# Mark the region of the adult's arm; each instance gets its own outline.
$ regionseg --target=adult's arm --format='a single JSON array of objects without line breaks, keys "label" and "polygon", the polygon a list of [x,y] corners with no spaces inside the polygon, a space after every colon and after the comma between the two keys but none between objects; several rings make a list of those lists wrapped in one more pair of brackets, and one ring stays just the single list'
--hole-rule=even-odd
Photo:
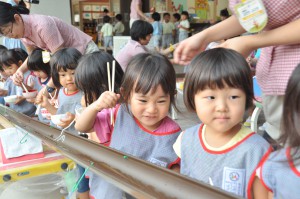
[{"label": "adult's arm", "polygon": [[146,20],[147,21],[151,20],[142,12],[141,5],[142,4],[138,3],[136,5],[136,10],[139,16]]},{"label": "adult's arm", "polygon": [[265,47],[270,46],[287,45],[296,44],[300,43],[300,33],[299,35],[300,27],[300,19],[294,21],[282,26],[272,30],[262,32],[258,34],[254,35],[244,36],[238,37],[231,39],[228,40],[219,47],[231,48],[241,53],[245,57],[247,57],[252,51],[256,49]]},{"label": "adult's arm", "polygon": [[202,51],[204,51],[209,43],[214,41],[218,41],[223,39],[227,39],[241,34],[245,32],[245,30],[240,24],[237,18],[233,15],[227,19],[198,33],[187,39],[179,43],[179,45],[176,49],[174,53],[174,59],[175,63],[186,65],[187,64],[192,60],[194,56]]},{"label": "adult's arm", "polygon": [[[23,75],[27,70],[28,72],[28,65],[27,67],[28,58],[29,57],[27,57],[20,67],[17,70],[13,76],[13,83],[18,86],[21,86],[21,82],[23,81]],[[29,55],[30,53],[31,55],[31,52],[37,47],[29,46],[25,45],[26,49]]]}]

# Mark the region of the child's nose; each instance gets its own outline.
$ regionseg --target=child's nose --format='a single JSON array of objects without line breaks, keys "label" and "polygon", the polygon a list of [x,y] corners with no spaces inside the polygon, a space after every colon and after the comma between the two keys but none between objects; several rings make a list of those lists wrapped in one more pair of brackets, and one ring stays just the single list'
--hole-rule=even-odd
[{"label": "child's nose", "polygon": [[218,100],[217,103],[216,110],[221,112],[222,110],[222,112],[227,111],[228,107],[226,101],[227,100]]},{"label": "child's nose", "polygon": [[149,104],[148,108],[147,106],[147,111],[150,113],[154,113],[157,111],[157,107],[156,104]]},{"label": "child's nose", "polygon": [[73,75],[67,75],[67,79],[69,80],[73,80]]}]

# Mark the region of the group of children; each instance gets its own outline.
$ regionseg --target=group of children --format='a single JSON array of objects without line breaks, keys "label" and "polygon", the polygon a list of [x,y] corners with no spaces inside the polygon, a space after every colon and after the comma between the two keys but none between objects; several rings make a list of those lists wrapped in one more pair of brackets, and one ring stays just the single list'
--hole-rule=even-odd
[{"label": "group of children", "polygon": [[189,15],[187,11],[182,11],[181,15],[177,13],[173,13],[173,22],[169,19],[171,19],[170,13],[164,13],[163,16],[163,20],[161,23],[161,17],[159,13],[155,12],[151,15],[152,20],[153,32],[150,44],[155,50],[159,52],[169,47],[171,46],[169,45],[175,44],[181,41],[182,41],[188,37],[190,26],[189,19]]},{"label": "group of children", "polygon": [[[238,195],[242,197],[253,198],[266,198],[273,193],[275,198],[294,198],[299,196],[300,175],[299,162],[300,130],[299,126],[300,110],[299,106],[300,94],[300,65],[294,71],[288,85],[284,108],[282,138],[280,144],[286,148],[273,152],[270,144],[259,135],[243,126],[243,117],[246,110],[251,107],[254,99],[252,84],[252,74],[247,62],[240,54],[232,50],[220,48],[216,48],[205,51],[195,57],[189,65],[184,84],[184,102],[189,110],[196,112],[202,123],[182,131],[179,125],[168,116],[172,106],[176,107],[176,75],[173,66],[165,56],[159,54],[141,53],[132,57],[123,70],[116,60],[114,90],[109,91],[107,64],[113,65],[114,58],[106,52],[96,52],[84,55],[74,48],[63,48],[53,54],[49,62],[41,49],[34,50],[28,57],[28,70],[24,75],[23,87],[16,86],[11,82],[10,78],[24,61],[27,56],[24,51],[17,49],[8,50],[4,49],[0,51],[0,59],[2,74],[7,76],[3,95],[18,95],[20,101],[9,105],[12,109],[33,117],[37,106],[42,106],[38,114],[41,121],[52,124],[50,118],[41,113],[43,109],[48,115],[66,114],[57,125],[76,135],[80,132],[91,134],[93,140],[127,154],[140,158],[156,165],[178,171],[182,174]],[[88,193],[95,198],[129,198],[132,197],[95,174],[89,173],[89,182],[81,181],[78,192],[82,194],[80,198],[89,197]],[[42,95],[38,95],[35,99],[24,99],[20,94],[25,90],[24,85],[28,89],[42,90],[51,77],[56,89],[46,89]],[[80,114],[75,117],[75,112],[78,107],[86,107]],[[114,119],[111,123],[111,113]]]},{"label": "group of children", "polygon": [[122,22],[122,18],[123,18],[121,14],[117,14],[115,17],[115,22],[114,27],[111,23],[111,17],[107,15],[103,16],[103,24],[99,32],[98,39],[98,43],[102,45],[106,48],[105,49],[109,47],[112,49],[113,47],[113,36],[122,36],[124,31],[125,31],[125,27],[123,23]]},{"label": "group of children", "polygon": [[[148,46],[159,52],[167,48],[171,45],[175,44],[187,38],[189,33],[190,26],[189,19],[189,13],[186,11],[182,11],[181,16],[178,12],[173,14],[173,22],[171,21],[171,17],[170,13],[164,13],[162,22],[161,20],[161,15],[157,12],[152,13],[150,22],[153,27],[152,37]],[[113,47],[113,36],[122,36],[124,31],[124,25],[122,22],[122,15],[120,14],[115,15],[116,23],[114,26],[111,23],[111,18],[107,15],[103,17],[103,25],[99,33],[99,42],[102,42],[105,49],[109,47],[112,49]]]}]

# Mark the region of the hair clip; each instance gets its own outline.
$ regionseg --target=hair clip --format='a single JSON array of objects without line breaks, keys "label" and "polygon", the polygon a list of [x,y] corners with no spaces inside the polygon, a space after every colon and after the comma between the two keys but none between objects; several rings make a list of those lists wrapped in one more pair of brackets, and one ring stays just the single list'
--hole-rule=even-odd
[{"label": "hair clip", "polygon": [[50,52],[46,51],[42,51],[42,55],[43,63],[48,63],[50,60]]}]

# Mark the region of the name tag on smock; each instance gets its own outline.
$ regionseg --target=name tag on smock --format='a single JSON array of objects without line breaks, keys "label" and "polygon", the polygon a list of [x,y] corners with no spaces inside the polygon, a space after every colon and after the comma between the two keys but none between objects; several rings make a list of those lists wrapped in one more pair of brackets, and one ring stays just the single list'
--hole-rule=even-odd
[{"label": "name tag on smock", "polygon": [[262,1],[260,0],[242,0],[242,2],[234,6],[237,18],[242,26],[247,32],[254,33],[261,31],[266,25],[268,20],[268,16],[266,10]]},{"label": "name tag on smock", "polygon": [[234,168],[224,167],[223,174],[223,176],[222,189],[232,193],[234,193],[238,195],[243,196],[244,194],[245,178],[246,174],[245,169],[238,169]]}]

